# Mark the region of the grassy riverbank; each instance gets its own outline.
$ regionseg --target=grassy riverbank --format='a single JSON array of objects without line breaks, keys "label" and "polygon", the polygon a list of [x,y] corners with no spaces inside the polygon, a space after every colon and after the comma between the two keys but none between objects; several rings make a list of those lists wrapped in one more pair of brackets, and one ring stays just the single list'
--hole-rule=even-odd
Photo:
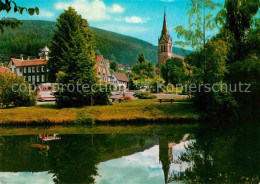
[{"label": "grassy riverbank", "polygon": [[193,122],[198,121],[200,117],[200,113],[194,108],[192,103],[164,103],[160,104],[154,100],[135,100],[135,101],[120,103],[115,103],[114,105],[106,106],[83,107],[81,108],[67,108],[59,109],[54,105],[44,105],[32,107],[23,107],[4,109],[0,109],[0,124],[41,124],[48,123],[52,124],[73,123],[94,123],[98,124],[107,123],[123,123],[127,122],[132,123],[159,122]]}]

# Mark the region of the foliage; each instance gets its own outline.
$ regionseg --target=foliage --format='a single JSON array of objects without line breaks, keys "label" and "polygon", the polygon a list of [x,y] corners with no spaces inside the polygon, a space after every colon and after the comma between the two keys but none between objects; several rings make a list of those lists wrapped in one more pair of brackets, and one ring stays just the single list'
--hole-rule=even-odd
[{"label": "foliage", "polygon": [[175,59],[169,59],[164,63],[161,66],[161,74],[163,78],[165,81],[166,85],[169,83],[171,83],[176,86],[176,85],[180,84],[184,84],[184,83],[186,79],[185,68],[184,64],[182,60],[177,58],[173,58]]},{"label": "foliage", "polygon": [[180,41],[176,42],[177,45],[181,45],[182,47],[189,46],[190,46],[197,49],[199,48],[203,48],[208,40],[209,40],[210,36],[207,32],[208,31],[212,31],[214,28],[214,22],[215,18],[214,18],[213,14],[212,14],[217,7],[221,7],[221,4],[213,2],[212,0],[191,0],[191,3],[188,4],[187,8],[190,8],[187,13],[189,17],[189,26],[186,30],[183,26],[179,26],[174,29],[177,33],[177,37],[179,38],[183,38],[186,40],[184,41]]},{"label": "foliage", "polygon": [[132,72],[136,75],[135,77],[140,79],[141,78],[147,79],[148,78],[153,78],[155,75],[155,68],[152,63],[153,62],[146,62],[145,58],[143,53],[140,53],[138,57],[138,61],[137,62],[132,68]]},{"label": "foliage", "polygon": [[112,61],[110,64],[110,69],[111,69],[115,72],[119,71],[118,70],[118,63],[116,61]]},{"label": "foliage", "polygon": [[253,22],[253,18],[256,14],[257,13],[259,8],[260,2],[259,0],[247,0],[249,1],[240,0],[234,1],[230,0],[226,0],[225,4],[225,8],[227,12],[225,17],[226,21],[225,27],[229,30],[231,31],[237,41],[238,42],[242,42],[245,38],[247,32],[251,27]]},{"label": "foliage", "polygon": [[143,52],[141,52],[138,56],[137,63],[143,63],[147,60],[145,60],[145,56]]},{"label": "foliage", "polygon": [[[11,0],[4,0],[6,1],[0,0],[0,12],[5,11],[8,13],[13,9],[14,13],[19,12],[21,14],[23,14],[24,11],[26,11],[30,14],[28,15],[34,15],[36,13],[38,16],[39,14],[39,9],[38,7],[32,8],[28,8],[22,7],[17,5],[15,1]],[[15,28],[22,24],[21,23],[21,22],[14,19],[12,19],[4,18],[0,20],[0,29],[2,33],[4,32],[4,28],[7,27]]]},{"label": "foliage", "polygon": [[[87,21],[80,16],[73,8],[69,8],[66,10],[59,16],[57,24],[57,29],[53,37],[50,48],[51,52],[50,55],[50,59],[48,62],[48,66],[50,70],[50,81],[55,82],[55,81],[63,85],[57,93],[56,97],[57,101],[57,105],[64,107],[73,106],[89,105],[92,104],[92,100],[93,94],[91,91],[91,86],[96,83],[97,79],[94,69],[95,60],[94,43],[94,35],[88,26]],[[84,85],[88,85],[88,89],[84,89]],[[58,74],[56,81],[56,74]]]},{"label": "foliage", "polygon": [[174,170],[168,182],[176,181],[177,182],[190,184],[195,183],[235,183],[242,183],[246,184],[257,183],[259,182],[259,159],[257,159],[260,151],[256,151],[260,145],[259,139],[259,133],[260,127],[258,123],[253,124],[253,126],[248,126],[253,122],[246,122],[242,125],[226,129],[216,129],[203,128],[194,134],[196,141],[187,141],[189,142],[185,147],[186,151],[180,155],[177,161],[184,165],[189,165],[179,173]]},{"label": "foliage", "polygon": [[164,84],[163,85],[164,81],[161,77],[155,77],[152,79],[150,79],[149,84],[150,89],[152,93],[158,93],[163,92]]},{"label": "foliage", "polygon": [[31,88],[31,86],[26,82],[25,82],[23,78],[16,75],[7,73],[3,76],[0,76],[0,101],[3,105],[8,106],[12,104],[15,106],[32,106],[36,104],[35,94]]},{"label": "foliage", "polygon": [[93,97],[93,105],[111,105],[109,98],[111,95],[111,90],[112,86],[107,84],[100,84],[100,86],[95,89],[94,88]]},{"label": "foliage", "polygon": [[137,94],[138,99],[151,99],[158,98],[154,95],[151,95],[151,93],[147,92],[141,92]]},{"label": "foliage", "polygon": [[[202,88],[202,92],[199,92],[195,94],[194,101],[195,105],[201,110],[207,114],[206,119],[214,120],[221,123],[226,124],[232,122],[237,116],[238,105],[234,97],[230,92],[225,90],[225,87],[220,85],[219,83],[218,89],[215,91],[209,91],[209,92],[204,88]],[[214,89],[216,88],[215,86]]]}]

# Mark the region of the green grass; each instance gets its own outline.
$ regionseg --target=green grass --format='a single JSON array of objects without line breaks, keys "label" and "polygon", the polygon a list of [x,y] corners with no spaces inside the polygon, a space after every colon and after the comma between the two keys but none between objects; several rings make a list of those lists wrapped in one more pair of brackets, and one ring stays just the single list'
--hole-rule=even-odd
[{"label": "green grass", "polygon": [[100,125],[81,125],[77,126],[71,125],[65,126],[63,125],[47,126],[42,127],[40,126],[30,127],[32,126],[20,127],[16,127],[10,126],[0,127],[0,136],[23,135],[28,135],[51,134],[135,134],[156,135],[160,134],[161,135],[168,134],[174,132],[181,132],[190,133],[200,128],[200,124],[183,124],[177,125],[173,124],[169,125],[151,124],[139,126],[133,125],[118,125],[114,126]]},{"label": "green grass", "polygon": [[77,124],[86,123],[112,123],[116,122],[123,123],[127,122],[132,123],[159,122],[182,121],[196,121],[200,119],[200,114],[194,107],[192,103],[163,103],[161,104],[157,102],[158,101],[153,99],[151,100],[135,100],[130,102],[116,103],[114,105],[106,106],[83,107],[81,108],[67,108],[59,109],[54,105],[44,105],[32,107],[23,107],[4,109],[0,109],[0,124],[41,124],[48,123],[52,124],[73,123],[79,123]]}]

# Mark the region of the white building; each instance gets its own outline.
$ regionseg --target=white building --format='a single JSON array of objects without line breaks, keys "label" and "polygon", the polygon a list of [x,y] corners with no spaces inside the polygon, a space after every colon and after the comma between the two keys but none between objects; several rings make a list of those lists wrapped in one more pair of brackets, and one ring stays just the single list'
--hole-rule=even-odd
[{"label": "white building", "polygon": [[111,84],[115,86],[115,87],[121,89],[119,90],[123,90],[127,89],[129,80],[126,74],[125,73],[121,73],[115,72],[112,75],[111,80]]}]

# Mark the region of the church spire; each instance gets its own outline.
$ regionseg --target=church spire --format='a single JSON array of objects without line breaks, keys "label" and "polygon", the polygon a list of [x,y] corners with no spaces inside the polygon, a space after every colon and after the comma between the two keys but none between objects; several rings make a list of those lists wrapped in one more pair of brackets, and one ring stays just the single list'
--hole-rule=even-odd
[{"label": "church spire", "polygon": [[164,20],[163,24],[162,35],[168,36],[168,31],[167,24],[166,13],[166,9],[164,12]]}]

